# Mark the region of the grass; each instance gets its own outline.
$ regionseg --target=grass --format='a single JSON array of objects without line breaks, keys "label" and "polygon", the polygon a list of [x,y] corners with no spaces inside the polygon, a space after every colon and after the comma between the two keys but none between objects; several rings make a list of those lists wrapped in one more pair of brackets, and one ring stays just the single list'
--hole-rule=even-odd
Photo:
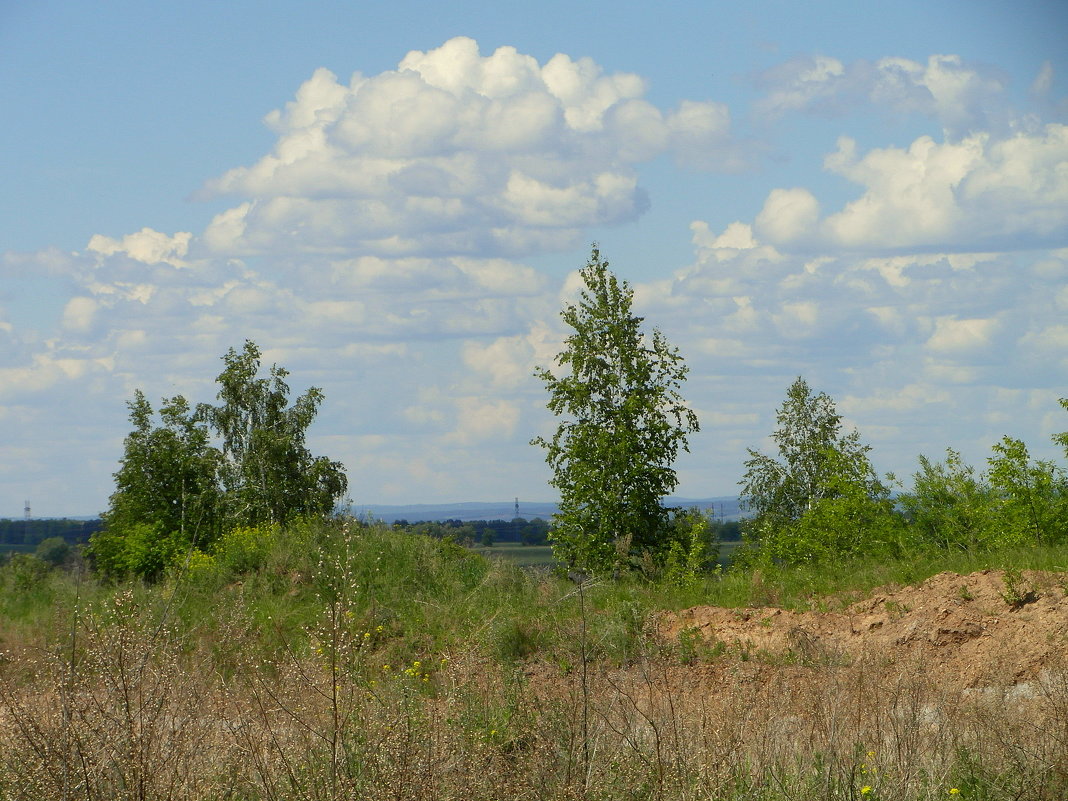
[{"label": "grass", "polygon": [[210,557],[192,559],[157,585],[124,584],[107,587],[57,571],[36,571],[31,561],[0,572],[0,799],[464,799],[529,798],[552,799],[902,799],[981,799],[1062,799],[1068,792],[1068,672],[1061,665],[1033,687],[1033,696],[1006,700],[1006,687],[971,696],[945,692],[927,664],[890,665],[876,656],[851,665],[782,666],[715,652],[695,668],[675,644],[659,642],[649,626],[656,611],[706,603],[726,605],[834,606],[882,584],[907,584],[941,571],[1004,567],[1049,569],[1068,564],[1068,548],[977,555],[929,553],[901,563],[855,563],[831,569],[728,571],[684,588],[634,580],[574,583],[501,559],[487,559],[458,546],[350,522],[284,531],[257,531],[235,539]]}]

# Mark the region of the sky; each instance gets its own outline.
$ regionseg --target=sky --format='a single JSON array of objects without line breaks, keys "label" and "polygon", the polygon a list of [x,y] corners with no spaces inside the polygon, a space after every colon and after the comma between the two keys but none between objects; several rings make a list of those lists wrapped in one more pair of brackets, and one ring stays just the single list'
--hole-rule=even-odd
[{"label": "sky", "polygon": [[1006,435],[1024,440],[1035,458],[1064,460],[1049,437],[1068,428],[1059,398],[1068,396],[1068,6],[1058,2],[680,2],[672,4],[423,2],[41,2],[0,5],[0,516],[81,516],[106,511],[129,423],[126,403],[138,388],[154,403],[176,394],[212,402],[223,353],[251,338],[271,362],[288,368],[294,395],[318,385],[326,398],[307,440],[311,451],[345,463],[355,505],[555,499],[543,453],[528,442],[555,429],[535,367],[551,367],[567,333],[558,313],[573,299],[593,241],[634,292],[634,310],[677,347],[691,371],[682,392],[702,424],[677,464],[680,497],[735,495],[749,447],[768,452],[777,409],[797,375],[834,399],[848,426],[859,430],[877,470],[909,482],[921,453],[936,460],[952,447],[981,470],[993,444]]}]

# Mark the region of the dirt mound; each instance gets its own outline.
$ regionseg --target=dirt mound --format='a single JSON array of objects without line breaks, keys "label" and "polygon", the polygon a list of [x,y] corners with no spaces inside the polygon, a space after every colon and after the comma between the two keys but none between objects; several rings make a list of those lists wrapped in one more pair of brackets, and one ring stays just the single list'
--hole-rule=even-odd
[{"label": "dirt mound", "polygon": [[747,659],[756,656],[775,661],[845,665],[861,657],[877,657],[891,664],[921,660],[939,673],[946,684],[964,688],[996,682],[1027,682],[1049,666],[1068,664],[1068,574],[1030,571],[1019,573],[989,570],[965,576],[947,572],[936,575],[916,586],[878,590],[840,612],[793,611],[774,608],[730,609],[702,606],[660,616],[657,631],[665,641],[682,643],[683,647],[734,652]]}]

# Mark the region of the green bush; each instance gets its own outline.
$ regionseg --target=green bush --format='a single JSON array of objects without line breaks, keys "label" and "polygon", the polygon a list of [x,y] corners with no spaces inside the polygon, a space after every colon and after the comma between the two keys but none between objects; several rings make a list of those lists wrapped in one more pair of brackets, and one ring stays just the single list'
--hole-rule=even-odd
[{"label": "green bush", "polygon": [[43,561],[55,567],[63,565],[72,552],[72,546],[61,537],[50,537],[41,541],[35,550],[35,555]]},{"label": "green bush", "polygon": [[37,589],[48,577],[51,565],[35,555],[23,553],[13,553],[0,570],[0,587],[7,588],[16,592],[24,592]]},{"label": "green bush", "polygon": [[114,528],[106,528],[93,534],[88,552],[97,570],[108,579],[118,580],[134,576],[154,581],[188,549],[188,545],[177,532],[164,532],[159,523],[134,523],[120,531]]},{"label": "green bush", "polygon": [[243,526],[235,528],[221,536],[210,550],[218,567],[235,575],[253,572],[264,567],[276,547],[281,536],[281,527],[276,524],[266,524],[258,526]]}]

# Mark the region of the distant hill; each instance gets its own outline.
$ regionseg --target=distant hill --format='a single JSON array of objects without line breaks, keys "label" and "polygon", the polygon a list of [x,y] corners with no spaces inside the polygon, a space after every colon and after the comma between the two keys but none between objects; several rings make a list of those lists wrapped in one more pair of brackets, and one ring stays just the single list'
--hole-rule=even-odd
[{"label": "distant hill", "polygon": [[[479,520],[511,520],[515,515],[515,500],[498,502],[473,502],[397,505],[371,504],[356,504],[351,508],[354,515],[368,517],[388,523],[405,520],[410,522],[456,520],[466,521]],[[718,520],[736,520],[743,516],[736,495],[700,499],[684,498],[666,498],[666,505],[687,508],[695,507],[705,510],[713,510]],[[559,510],[555,502],[528,502],[520,500],[519,517],[529,520],[539,518],[547,520]],[[99,516],[62,518],[64,520],[99,521]],[[5,519],[0,518],[0,523],[23,525],[20,518]],[[35,518],[35,521],[54,520],[53,518]]]},{"label": "distant hill", "polygon": [[[477,502],[399,505],[384,505],[376,504],[354,505],[352,510],[354,514],[368,517],[388,523],[404,520],[411,522],[424,521],[440,521],[453,519],[462,521],[502,519],[511,520],[515,515],[515,502]],[[735,495],[702,499],[678,498],[667,498],[666,505],[687,508],[695,507],[713,511],[719,520],[736,520],[742,516],[738,499]],[[542,518],[547,520],[558,511],[557,504],[550,502],[519,502],[519,517],[526,519]]]}]

